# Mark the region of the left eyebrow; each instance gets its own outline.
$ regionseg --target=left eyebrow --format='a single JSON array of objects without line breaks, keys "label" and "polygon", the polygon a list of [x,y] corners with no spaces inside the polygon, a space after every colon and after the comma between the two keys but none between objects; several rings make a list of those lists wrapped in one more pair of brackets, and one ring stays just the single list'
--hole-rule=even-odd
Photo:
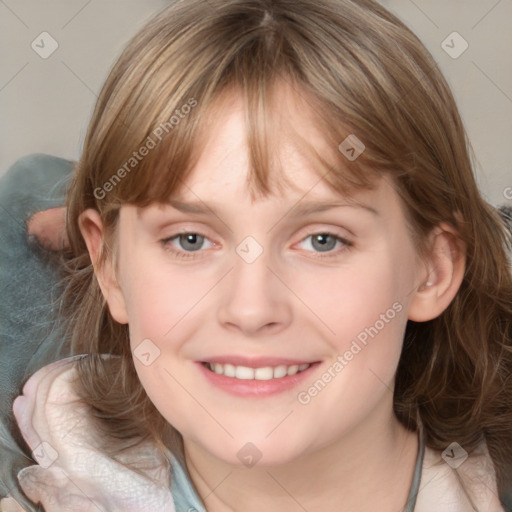
[{"label": "left eyebrow", "polygon": [[[354,203],[320,202],[305,202],[297,205],[290,210],[290,214],[291,214],[297,217],[302,217],[336,208],[344,207],[361,208],[375,215],[379,215],[378,211],[372,207],[361,203]],[[199,214],[204,215],[210,213],[217,215],[219,214],[216,207],[202,202],[186,202],[175,199],[171,199],[169,202],[170,206],[184,213]]]},{"label": "left eyebrow", "polygon": [[347,207],[358,208],[363,209],[373,214],[378,216],[379,214],[377,210],[365,204],[359,203],[344,203],[318,202],[308,202],[297,205],[296,207],[292,208],[291,213],[298,217],[306,216],[314,213],[318,213],[332,209],[337,208],[343,207]]}]

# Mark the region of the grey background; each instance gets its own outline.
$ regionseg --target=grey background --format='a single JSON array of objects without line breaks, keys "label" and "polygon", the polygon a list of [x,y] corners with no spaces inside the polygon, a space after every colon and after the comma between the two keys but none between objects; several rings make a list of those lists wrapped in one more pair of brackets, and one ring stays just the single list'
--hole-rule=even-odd
[{"label": "grey background", "polygon": [[[131,36],[157,11],[166,5],[166,0],[0,0],[0,111],[2,116],[0,126],[0,175],[20,157],[30,153],[43,152],[70,159],[78,159],[89,118],[99,90],[113,62]],[[381,0],[382,4],[400,17],[422,40],[440,65],[455,93],[476,157],[475,166],[480,187],[485,197],[495,205],[512,203],[512,0]],[[58,43],[57,51],[44,60],[30,46],[42,32],[48,32]],[[453,58],[442,48],[442,42],[456,30],[470,47],[457,58]],[[459,49],[462,40],[447,40],[449,44]]]}]

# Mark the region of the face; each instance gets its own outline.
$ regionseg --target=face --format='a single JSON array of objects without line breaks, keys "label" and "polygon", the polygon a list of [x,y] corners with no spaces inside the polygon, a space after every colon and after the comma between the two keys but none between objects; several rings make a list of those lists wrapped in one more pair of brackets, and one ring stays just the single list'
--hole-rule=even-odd
[{"label": "face", "polygon": [[[281,165],[293,184],[283,195],[253,200],[246,185],[248,163],[242,99],[236,97],[226,102],[201,156],[182,191],[168,205],[124,206],[120,209],[118,266],[119,288],[127,318],[135,364],[142,384],[157,409],[188,441],[227,463],[240,464],[242,455],[262,453],[261,464],[278,465],[328,446],[372,421],[391,415],[393,378],[400,356],[411,292],[418,284],[420,264],[410,237],[400,201],[389,183],[381,178],[374,190],[356,193],[357,205],[331,190],[319,177],[298,147],[285,137],[279,142]],[[282,102],[294,127],[320,150],[327,150],[320,135],[302,118],[305,106],[298,107],[300,100],[287,95]],[[317,211],[297,211],[311,204],[332,205]],[[192,211],[191,202],[205,211]]]}]

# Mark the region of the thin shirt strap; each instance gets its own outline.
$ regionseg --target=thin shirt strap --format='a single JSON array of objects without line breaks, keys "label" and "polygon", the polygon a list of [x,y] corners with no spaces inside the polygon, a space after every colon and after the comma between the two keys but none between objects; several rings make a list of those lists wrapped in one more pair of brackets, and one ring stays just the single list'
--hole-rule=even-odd
[{"label": "thin shirt strap", "polygon": [[419,439],[418,454],[412,482],[409,494],[404,511],[405,512],[414,512],[415,507],[421,478],[423,463],[425,449],[425,445],[424,432],[421,423],[419,423],[418,428],[418,437]]}]

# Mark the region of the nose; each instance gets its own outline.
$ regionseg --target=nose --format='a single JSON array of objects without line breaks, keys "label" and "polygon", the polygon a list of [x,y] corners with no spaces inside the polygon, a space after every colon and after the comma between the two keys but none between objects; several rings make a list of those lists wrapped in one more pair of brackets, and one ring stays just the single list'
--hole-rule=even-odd
[{"label": "nose", "polygon": [[247,260],[237,254],[234,267],[223,284],[222,295],[218,311],[218,320],[226,329],[239,330],[244,336],[253,337],[262,334],[276,333],[284,329],[290,324],[292,315],[291,300],[293,294],[286,285],[287,278],[271,260],[267,251],[263,250],[262,254],[253,261]]}]

